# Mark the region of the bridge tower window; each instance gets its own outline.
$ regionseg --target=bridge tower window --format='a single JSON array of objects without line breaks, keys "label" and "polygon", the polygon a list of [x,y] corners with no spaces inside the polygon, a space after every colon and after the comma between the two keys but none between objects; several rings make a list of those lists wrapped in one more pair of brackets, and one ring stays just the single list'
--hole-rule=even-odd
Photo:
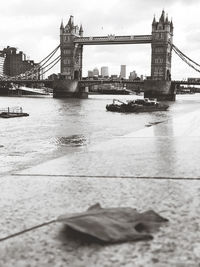
[{"label": "bridge tower window", "polygon": [[76,70],[74,72],[74,79],[78,80],[80,75],[79,76],[79,72],[80,71]]},{"label": "bridge tower window", "polygon": [[163,63],[163,58],[155,58],[155,63]]},{"label": "bridge tower window", "polygon": [[69,49],[64,49],[63,52],[65,55],[70,55],[71,54],[71,50]]},{"label": "bridge tower window", "polygon": [[67,65],[71,64],[71,60],[69,59],[64,59],[64,64],[69,64]]}]

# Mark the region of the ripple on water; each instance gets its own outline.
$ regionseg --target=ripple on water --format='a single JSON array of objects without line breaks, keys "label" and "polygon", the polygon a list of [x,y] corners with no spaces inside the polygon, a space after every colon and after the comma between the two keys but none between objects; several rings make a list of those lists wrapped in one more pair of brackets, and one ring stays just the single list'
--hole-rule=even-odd
[{"label": "ripple on water", "polygon": [[77,146],[82,146],[86,145],[87,141],[87,139],[82,135],[72,135],[64,137],[59,137],[55,139],[55,143],[59,145]]}]

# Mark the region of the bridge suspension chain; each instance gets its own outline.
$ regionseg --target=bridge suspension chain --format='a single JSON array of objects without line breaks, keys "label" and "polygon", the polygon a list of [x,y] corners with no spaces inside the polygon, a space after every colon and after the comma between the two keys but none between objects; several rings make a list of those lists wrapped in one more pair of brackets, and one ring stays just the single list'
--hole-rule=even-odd
[{"label": "bridge suspension chain", "polygon": [[53,54],[55,54],[60,47],[60,45],[58,45],[52,52],[38,63],[39,64],[40,64],[49,57]]},{"label": "bridge suspension chain", "polygon": [[60,60],[61,58],[60,54],[59,56],[47,65],[46,67],[50,65],[52,65],[50,67],[43,72],[41,73],[44,74],[54,67]]},{"label": "bridge suspension chain", "polygon": [[[55,50],[50,53],[47,57],[38,63],[38,68],[47,67],[46,65],[45,67],[46,63],[48,63],[50,59],[54,56],[58,49],[59,49],[60,45],[55,49]],[[46,59],[46,60],[43,64],[42,62]]]},{"label": "bridge suspension chain", "polygon": [[[38,66],[35,67],[28,71],[24,73],[25,77],[29,78],[31,76],[35,74],[39,71],[43,74],[47,72],[48,71],[43,72],[44,69],[52,64],[54,64],[55,67],[54,61],[55,62],[60,56],[60,55],[55,59],[53,60],[49,63],[48,63],[50,60],[55,54],[58,50],[60,46],[60,45],[56,47],[51,53],[38,63]],[[47,69],[49,70],[52,68]]]},{"label": "bridge suspension chain", "polygon": [[199,65],[198,63],[194,61],[182,52],[173,44],[172,43],[172,47],[175,52],[175,50],[184,57],[186,58],[193,63],[199,67],[200,67],[200,63]]},{"label": "bridge suspension chain", "polygon": [[46,68],[52,64],[59,58],[62,57],[60,55],[58,56],[53,60],[42,68],[41,67],[42,70]]},{"label": "bridge suspension chain", "polygon": [[[38,70],[40,71],[42,75],[44,74],[52,68],[59,62],[61,57],[60,55],[58,56],[54,59],[48,63],[49,59],[50,60],[57,51],[57,49],[47,61],[44,61],[46,62],[38,67],[40,68],[37,68],[37,67],[30,70],[26,75],[28,77],[29,77],[38,72]],[[51,67],[46,70],[44,70],[48,67],[51,66]],[[46,65],[47,62],[48,64]]]},{"label": "bridge suspension chain", "polygon": [[199,64],[187,56],[176,47],[175,45],[171,44],[173,50],[184,62],[195,70],[195,71],[200,72],[200,69],[197,67],[200,67],[200,64]]}]

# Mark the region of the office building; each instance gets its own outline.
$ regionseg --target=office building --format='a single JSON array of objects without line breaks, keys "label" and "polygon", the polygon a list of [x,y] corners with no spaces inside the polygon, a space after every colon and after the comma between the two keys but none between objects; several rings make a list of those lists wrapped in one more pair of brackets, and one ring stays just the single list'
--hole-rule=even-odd
[{"label": "office building", "polygon": [[120,74],[120,78],[126,78],[126,65],[121,65]]},{"label": "office building", "polygon": [[102,66],[101,69],[101,76],[104,77],[108,77],[109,76],[108,67],[106,66]]},{"label": "office building", "polygon": [[137,74],[136,71],[132,71],[131,73],[130,71],[129,79],[131,80],[135,80],[137,78]]},{"label": "office building", "polygon": [[93,71],[89,70],[88,72],[88,76],[89,78],[93,77]]},{"label": "office building", "polygon": [[93,71],[93,76],[98,77],[99,76],[99,72],[98,68],[94,68]]}]

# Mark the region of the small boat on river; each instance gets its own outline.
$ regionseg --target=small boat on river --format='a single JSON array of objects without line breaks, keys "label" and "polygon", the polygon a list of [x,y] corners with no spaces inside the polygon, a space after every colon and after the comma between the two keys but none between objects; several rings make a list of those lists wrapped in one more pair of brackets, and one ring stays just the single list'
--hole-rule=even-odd
[{"label": "small boat on river", "polygon": [[146,98],[142,99],[138,99],[125,102],[124,102],[120,100],[114,99],[112,104],[110,104],[106,105],[107,112],[108,111],[116,112],[131,113],[148,112],[161,111],[165,111],[167,110],[169,106],[165,104],[163,104],[159,102],[158,103],[156,99],[153,99],[153,100]]},{"label": "small boat on river", "polygon": [[22,107],[7,107],[9,108],[0,109],[0,118],[9,118],[29,116],[29,114],[28,113],[24,113]]}]

